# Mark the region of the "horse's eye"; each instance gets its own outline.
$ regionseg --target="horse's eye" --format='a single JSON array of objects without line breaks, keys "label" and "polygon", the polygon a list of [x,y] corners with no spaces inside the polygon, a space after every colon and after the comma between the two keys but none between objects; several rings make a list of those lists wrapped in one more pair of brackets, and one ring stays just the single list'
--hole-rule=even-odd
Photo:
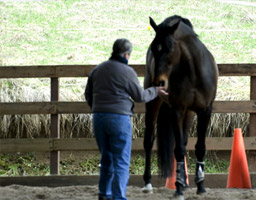
[{"label": "horse's eye", "polygon": [[157,50],[160,51],[162,50],[162,45],[160,44],[158,45],[157,46]]}]

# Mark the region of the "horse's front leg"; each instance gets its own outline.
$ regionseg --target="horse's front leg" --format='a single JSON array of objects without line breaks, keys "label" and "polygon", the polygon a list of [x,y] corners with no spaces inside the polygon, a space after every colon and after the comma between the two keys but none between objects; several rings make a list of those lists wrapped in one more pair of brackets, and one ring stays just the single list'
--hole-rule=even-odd
[{"label": "horse's front leg", "polygon": [[153,101],[146,103],[145,122],[144,144],[145,156],[145,169],[143,179],[144,179],[145,187],[143,188],[143,192],[152,192],[151,177],[151,153],[155,138],[155,127],[156,121],[158,114],[159,109],[162,103],[162,102],[159,97],[153,100]]},{"label": "horse's front leg", "polygon": [[198,123],[197,128],[198,138],[197,142],[195,146],[195,152],[197,159],[195,177],[195,182],[197,185],[197,194],[201,194],[206,192],[203,182],[204,182],[204,170],[205,166],[204,161],[205,152],[206,152],[205,140],[207,128],[210,121],[212,106],[210,106],[205,109],[205,110],[198,112],[197,113],[198,119]]},{"label": "horse's front leg", "polygon": [[174,108],[173,107],[172,112],[173,128],[175,140],[175,147],[174,152],[177,163],[176,166],[176,183],[175,181],[176,189],[175,196],[178,197],[182,197],[178,199],[183,199],[183,187],[187,187],[186,178],[185,168],[184,157],[186,153],[185,145],[186,141],[186,135],[183,134],[184,129],[183,128],[185,116],[186,111],[181,109]]},{"label": "horse's front leg", "polygon": [[[187,111],[184,118],[183,123],[183,139],[184,145],[186,148],[188,141],[188,137],[189,131],[191,127],[194,120],[195,114],[193,111],[187,110]],[[185,182],[185,188],[188,188],[189,186],[187,182]],[[185,180],[187,179],[186,174],[185,172]]]}]

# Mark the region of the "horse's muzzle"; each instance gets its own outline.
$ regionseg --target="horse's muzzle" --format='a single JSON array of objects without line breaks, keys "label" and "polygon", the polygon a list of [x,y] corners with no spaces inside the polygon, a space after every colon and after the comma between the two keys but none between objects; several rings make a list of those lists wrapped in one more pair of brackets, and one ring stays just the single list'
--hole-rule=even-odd
[{"label": "horse's muzzle", "polygon": [[159,86],[165,86],[165,81],[160,81],[159,84]]},{"label": "horse's muzzle", "polygon": [[154,86],[165,86],[165,81],[163,79],[162,81],[156,82],[153,83]]}]

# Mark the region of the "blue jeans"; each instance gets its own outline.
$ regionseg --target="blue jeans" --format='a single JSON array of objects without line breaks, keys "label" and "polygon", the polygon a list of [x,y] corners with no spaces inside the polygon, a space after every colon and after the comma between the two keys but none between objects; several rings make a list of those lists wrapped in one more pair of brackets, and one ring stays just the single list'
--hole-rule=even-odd
[{"label": "blue jeans", "polygon": [[132,129],[130,116],[126,115],[122,115],[113,113],[106,113],[98,112],[93,114],[93,127],[95,136],[101,156],[101,161],[99,185],[99,196],[111,199],[118,200],[126,200],[126,190],[129,178],[129,169],[131,153],[131,149]]}]

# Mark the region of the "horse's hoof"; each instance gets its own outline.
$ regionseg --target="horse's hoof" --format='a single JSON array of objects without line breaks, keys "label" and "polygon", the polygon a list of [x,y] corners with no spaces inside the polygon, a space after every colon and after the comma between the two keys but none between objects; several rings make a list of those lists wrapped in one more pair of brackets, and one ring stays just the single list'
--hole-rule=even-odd
[{"label": "horse's hoof", "polygon": [[197,194],[200,195],[206,193],[206,191],[203,185],[203,182],[199,182],[198,184],[197,182]]},{"label": "horse's hoof", "polygon": [[197,190],[197,195],[202,195],[206,193],[206,190],[204,188],[200,190]]},{"label": "horse's hoof", "polygon": [[174,194],[174,196],[173,200],[184,200],[184,195],[182,195]]},{"label": "horse's hoof", "polygon": [[148,183],[147,185],[142,188],[142,192],[147,193],[153,193],[153,188],[151,183]]},{"label": "horse's hoof", "polygon": [[181,191],[177,190],[176,190],[174,194],[174,199],[177,200],[184,200],[184,196],[182,190]]},{"label": "horse's hoof", "polygon": [[183,187],[183,191],[186,191],[190,189],[189,185],[187,184]]}]

